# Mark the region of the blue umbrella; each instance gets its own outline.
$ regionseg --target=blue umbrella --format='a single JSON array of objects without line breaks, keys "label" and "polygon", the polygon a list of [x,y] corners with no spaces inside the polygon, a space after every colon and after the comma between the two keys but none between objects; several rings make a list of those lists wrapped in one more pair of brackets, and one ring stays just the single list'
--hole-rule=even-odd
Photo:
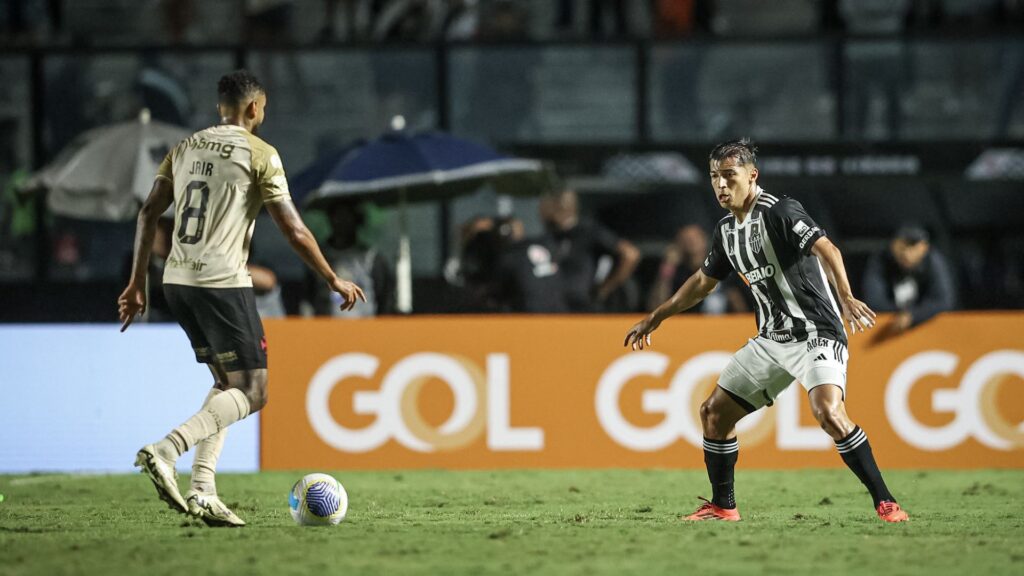
[{"label": "blue umbrella", "polygon": [[[484,183],[491,183],[503,193],[518,194],[536,194],[543,166],[540,161],[507,157],[486,146],[440,132],[410,133],[394,131],[349,150],[334,167],[327,170],[321,184],[307,199],[307,205],[318,206],[336,200],[371,200],[382,205],[406,200],[415,201],[444,199],[472,192]],[[323,170],[326,166],[319,161],[311,169]]]},{"label": "blue umbrella", "polygon": [[320,186],[325,182],[353,148],[366,142],[361,140],[350,146],[336,147],[327,152],[322,154],[301,172],[295,175],[288,175],[289,187],[293,201],[298,205],[304,205],[311,194],[319,190]]},{"label": "blue umbrella", "polygon": [[[411,262],[405,208],[406,202],[446,199],[471,192],[488,182],[501,194],[538,194],[542,189],[545,174],[541,161],[514,158],[503,155],[486,146],[454,137],[443,132],[410,133],[394,131],[352,149],[330,170],[322,183],[305,201],[307,208],[327,205],[334,201],[356,201],[371,200],[377,204],[399,204],[400,242],[397,264],[397,309],[408,313],[412,307],[411,280]],[[323,170],[324,166],[318,161],[310,170]]]}]

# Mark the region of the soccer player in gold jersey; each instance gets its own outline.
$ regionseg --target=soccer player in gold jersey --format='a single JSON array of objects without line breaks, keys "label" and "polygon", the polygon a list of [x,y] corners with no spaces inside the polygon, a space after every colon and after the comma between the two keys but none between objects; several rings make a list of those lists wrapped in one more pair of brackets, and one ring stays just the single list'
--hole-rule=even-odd
[{"label": "soccer player in gold jersey", "polygon": [[[341,297],[343,310],[366,298],[359,286],[336,277],[292,201],[281,159],[276,150],[256,135],[265,118],[266,92],[258,80],[245,70],[223,75],[218,84],[220,124],[197,132],[177,145],[161,163],[151,191],[138,216],[131,279],[117,301],[123,332],[146,307],[146,274],[158,218],[173,202],[175,217],[172,247],[166,263],[163,284],[168,304],[192,344],[198,362],[208,364],[215,382],[201,409],[164,438],[139,450],[136,463],[155,485],[159,496],[174,510],[196,516],[211,526],[241,526],[245,523],[219,500],[213,476],[228,426],[261,409],[267,403],[267,344],[255,305],[251,279],[246,268],[256,215],[264,206],[298,255]],[[191,488],[183,498],[178,487],[174,464],[179,456],[196,446]]]}]

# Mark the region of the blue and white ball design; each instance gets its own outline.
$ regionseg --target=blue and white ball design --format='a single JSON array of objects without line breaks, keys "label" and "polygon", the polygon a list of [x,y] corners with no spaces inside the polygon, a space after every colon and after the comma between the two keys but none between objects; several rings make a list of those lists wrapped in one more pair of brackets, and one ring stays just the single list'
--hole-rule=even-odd
[{"label": "blue and white ball design", "polygon": [[329,475],[320,473],[314,473],[305,476],[294,485],[289,495],[289,504],[291,515],[297,524],[307,526],[314,526],[335,525],[341,522],[346,516],[348,505],[348,498],[345,489],[336,479]]}]

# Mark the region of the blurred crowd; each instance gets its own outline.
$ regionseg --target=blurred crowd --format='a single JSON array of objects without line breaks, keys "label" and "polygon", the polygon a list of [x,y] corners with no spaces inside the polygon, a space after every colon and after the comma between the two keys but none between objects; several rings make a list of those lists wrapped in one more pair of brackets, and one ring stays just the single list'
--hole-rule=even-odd
[{"label": "blurred crowd", "polygon": [[425,0],[6,0],[0,3],[0,40],[17,43],[102,44],[112,42],[147,44],[157,43],[221,45],[232,42],[267,44],[281,43],[496,40],[610,38],[681,38],[696,34],[799,35],[839,29],[859,34],[894,34],[907,29],[964,29],[1020,26],[1024,19],[1024,3],[1020,0],[719,0]]},{"label": "blurred crowd", "polygon": [[[132,222],[100,222],[57,214],[21,190],[31,167],[49,162],[87,129],[133,117],[146,107],[156,120],[193,129],[210,123],[209,86],[236,62],[235,45],[251,46],[244,59],[270,83],[274,118],[263,135],[280,149],[292,177],[328,151],[379,133],[384,120],[403,113],[412,131],[442,127],[462,136],[500,143],[565,143],[707,142],[728,134],[750,133],[769,142],[933,141],[1013,138],[1022,133],[1020,94],[1024,65],[1020,43],[1002,32],[1024,23],[1024,0],[313,0],[0,0],[0,46],[39,47],[41,74],[24,58],[0,58],[0,73],[10,81],[0,96],[0,281],[105,282],[124,273],[118,257],[131,242]],[[430,311],[568,313],[641,311],[662,302],[701,264],[713,221],[694,217],[651,233],[635,221],[624,224],[587,205],[587,195],[561,189],[525,210],[487,210],[436,235],[456,238],[450,247],[429,246],[434,261],[415,271],[418,284],[429,274],[434,282],[447,257],[443,282],[419,302],[444,302]],[[946,309],[1017,307],[1024,292],[1020,245],[1001,241],[1010,226],[992,227],[990,215],[969,224],[970,241],[949,242],[954,224],[949,214],[920,223],[859,235],[850,278],[873,307],[898,314],[893,330],[907,330]],[[369,303],[345,315],[391,314],[396,311],[395,247],[358,231],[372,228],[365,205],[337,205],[324,213],[321,238],[336,271],[366,288]],[[831,58],[791,59],[785,46],[760,60],[761,45],[751,41],[744,56],[753,68],[719,85],[718,63],[735,58],[734,43],[635,44],[647,51],[648,65],[630,74],[635,58],[627,47],[609,56],[601,39],[818,38],[830,51],[829,32],[855,34],[843,51],[841,81],[835,83]],[[264,314],[340,315],[329,291],[284,266],[279,254],[255,245],[251,270]],[[965,53],[930,56],[935,45],[891,42],[888,38],[909,30],[986,31],[1002,38],[976,54],[959,43],[948,50]],[[497,48],[480,57],[473,48],[374,50],[373,44],[438,42],[557,41],[551,55]],[[692,312],[712,314],[751,311],[749,291],[734,276]],[[677,212],[646,210],[637,217],[664,223]],[[314,45],[338,44],[326,50],[265,50],[261,47]],[[103,46],[134,44],[167,48],[103,51]],[[362,46],[359,57],[336,57],[349,42]],[[842,126],[819,133],[800,131],[809,126]],[[182,49],[178,46],[218,46],[216,51]],[[647,107],[647,114],[610,113]],[[158,247],[152,277],[160,276]],[[161,318],[157,301],[151,319]],[[947,66],[936,73],[933,60]]]}]

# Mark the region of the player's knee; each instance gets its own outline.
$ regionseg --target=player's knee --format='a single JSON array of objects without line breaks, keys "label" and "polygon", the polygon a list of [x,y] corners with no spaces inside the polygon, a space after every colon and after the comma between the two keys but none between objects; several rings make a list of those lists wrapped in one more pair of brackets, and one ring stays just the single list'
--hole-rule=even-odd
[{"label": "player's knee", "polygon": [[264,407],[268,401],[268,387],[266,377],[253,379],[248,388],[247,394],[250,404],[250,413],[255,413]]},{"label": "player's knee", "polygon": [[699,410],[701,421],[704,429],[706,433],[716,431],[719,427],[721,418],[713,399],[709,398],[702,403]]},{"label": "player's knee", "polygon": [[257,412],[263,408],[266,404],[268,399],[265,387],[261,388],[252,388],[246,393],[250,404],[250,414]]},{"label": "player's knee", "polygon": [[841,405],[824,405],[822,406],[815,406],[812,411],[816,419],[824,431],[833,436],[840,434],[847,428],[847,419],[845,413]]},{"label": "player's knee", "polygon": [[230,386],[241,390],[245,395],[249,403],[249,414],[257,412],[265,406],[267,402],[267,378],[265,370],[255,370],[253,371],[241,371],[230,374]]}]

